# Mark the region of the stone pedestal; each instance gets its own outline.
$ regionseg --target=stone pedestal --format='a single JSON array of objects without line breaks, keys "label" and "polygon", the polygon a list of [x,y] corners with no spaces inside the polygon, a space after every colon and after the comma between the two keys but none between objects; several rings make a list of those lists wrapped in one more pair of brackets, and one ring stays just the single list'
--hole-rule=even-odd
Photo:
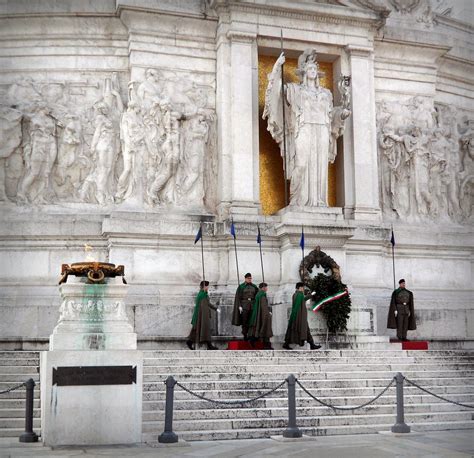
[{"label": "stone pedestal", "polygon": [[109,279],[105,284],[89,284],[80,279],[70,277],[69,283],[60,287],[62,302],[59,321],[50,338],[50,350],[41,354],[41,417],[43,443],[47,446],[125,444],[141,442],[143,357],[142,352],[137,351],[136,336],[126,316],[124,300],[128,286],[121,284],[121,280]]},{"label": "stone pedestal", "polygon": [[124,299],[127,293],[127,285],[122,284],[121,280],[111,279],[106,284],[88,284],[73,277],[69,279],[70,284],[64,284],[60,286],[62,301],[59,320],[50,337],[50,350],[137,350],[137,338],[127,318],[125,308]]}]

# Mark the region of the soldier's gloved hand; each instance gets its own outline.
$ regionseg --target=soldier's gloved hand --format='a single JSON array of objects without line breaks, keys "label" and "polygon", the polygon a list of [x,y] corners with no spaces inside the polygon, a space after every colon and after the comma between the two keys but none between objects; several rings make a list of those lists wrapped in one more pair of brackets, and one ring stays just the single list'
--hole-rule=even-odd
[{"label": "soldier's gloved hand", "polygon": [[410,311],[408,314],[408,317],[412,316],[411,315]]},{"label": "soldier's gloved hand", "polygon": [[270,316],[272,316],[272,312],[269,312]]},{"label": "soldier's gloved hand", "polygon": [[221,313],[221,309],[219,307],[218,309],[217,307],[216,312],[220,314]]},{"label": "soldier's gloved hand", "polygon": [[397,317],[398,313],[398,312],[396,309],[394,312],[395,317]]},{"label": "soldier's gloved hand", "polygon": [[243,311],[243,309],[240,305],[239,307],[239,312],[242,313]]},{"label": "soldier's gloved hand", "polygon": [[316,293],[314,290],[311,294],[312,296],[316,295]]}]

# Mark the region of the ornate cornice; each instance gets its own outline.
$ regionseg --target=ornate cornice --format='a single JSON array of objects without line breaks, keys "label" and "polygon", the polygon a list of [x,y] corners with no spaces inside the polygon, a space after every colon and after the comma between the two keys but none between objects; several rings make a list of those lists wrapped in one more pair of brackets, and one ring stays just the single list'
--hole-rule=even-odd
[{"label": "ornate cornice", "polygon": [[380,28],[381,17],[377,13],[371,12],[362,12],[358,10],[345,7],[336,7],[323,4],[316,4],[289,2],[285,6],[281,6],[273,4],[238,2],[234,1],[223,0],[215,2],[215,8],[220,20],[224,16],[228,17],[229,11],[271,17],[281,17],[287,19],[292,19],[340,25],[351,25],[366,28],[376,29]]}]

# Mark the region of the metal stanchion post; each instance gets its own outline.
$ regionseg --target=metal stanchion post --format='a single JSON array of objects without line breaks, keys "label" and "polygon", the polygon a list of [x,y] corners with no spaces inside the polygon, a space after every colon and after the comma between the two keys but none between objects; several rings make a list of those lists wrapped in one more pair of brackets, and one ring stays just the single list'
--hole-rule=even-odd
[{"label": "metal stanchion post", "polygon": [[403,391],[404,379],[403,375],[399,372],[395,377],[396,381],[396,388],[397,410],[397,414],[396,423],[392,426],[391,431],[394,433],[410,433],[410,426],[407,425],[404,420],[404,395]]},{"label": "metal stanchion post", "polygon": [[19,441],[28,443],[33,442],[38,442],[38,436],[33,430],[33,418],[34,396],[34,391],[35,383],[33,379],[29,379],[25,384],[26,388],[26,397],[25,420],[25,432],[20,435]]},{"label": "metal stanchion post", "polygon": [[294,375],[290,374],[287,379],[288,391],[288,425],[287,429],[283,433],[283,437],[288,438],[301,438],[302,434],[301,430],[297,427],[296,420],[296,408],[295,389],[296,379]]},{"label": "metal stanchion post", "polygon": [[166,394],[165,417],[165,426],[164,431],[158,438],[158,442],[163,443],[174,443],[178,442],[178,436],[173,431],[172,425],[173,421],[173,413],[174,391],[174,387],[177,382],[173,377],[174,376],[169,376],[166,380]]}]

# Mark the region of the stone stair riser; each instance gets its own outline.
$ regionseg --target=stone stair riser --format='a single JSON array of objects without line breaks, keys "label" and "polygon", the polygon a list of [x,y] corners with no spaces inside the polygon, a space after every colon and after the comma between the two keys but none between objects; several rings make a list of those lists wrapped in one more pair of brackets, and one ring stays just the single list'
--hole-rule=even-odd
[{"label": "stone stair riser", "polygon": [[[274,436],[282,435],[285,428],[273,428],[269,429],[256,429],[238,430],[216,431],[187,431],[179,433],[179,438],[187,441],[244,439],[255,438],[267,438]],[[393,423],[379,424],[373,425],[356,425],[318,428],[308,428],[304,427],[300,428],[303,434],[310,436],[349,435],[356,434],[367,434],[376,433],[380,431],[389,431]],[[416,423],[416,431],[430,431],[445,430],[472,429],[472,422],[456,421],[448,423]],[[158,436],[163,431],[157,432],[144,433],[142,437],[144,442],[152,443],[157,441]]]},{"label": "stone stair riser", "polygon": [[[388,382],[396,375],[396,371],[350,372],[329,372],[323,373],[319,372],[311,373],[301,371],[279,372],[260,372],[256,373],[251,371],[244,373],[236,373],[232,372],[224,373],[180,373],[144,374],[143,379],[145,383],[155,381],[158,375],[164,381],[167,377],[171,375],[178,381],[182,383],[189,381],[208,380],[266,380],[283,381],[292,373],[301,381],[317,378],[323,378],[338,381],[342,379],[384,379]],[[465,370],[461,371],[426,371],[422,373],[424,378],[454,378],[465,377],[474,378],[474,370]],[[418,378],[419,372],[413,371],[404,371],[403,375],[408,378],[414,380]]]},{"label": "stone stair riser", "polygon": [[[284,417],[288,411],[287,407],[273,407],[269,408],[261,407],[263,408],[243,409],[233,408],[222,409],[180,410],[174,412],[174,421],[188,421],[197,420],[226,419],[267,418],[277,417],[278,418]],[[469,409],[451,404],[407,404],[405,407],[405,414],[416,413],[435,413],[450,412],[469,411]],[[391,414],[396,415],[396,403],[379,405],[373,404],[362,409],[345,412],[355,416],[370,416],[374,414]],[[335,413],[331,408],[312,406],[305,407],[297,406],[297,418],[304,417],[314,417],[334,415],[340,415],[340,413]],[[143,412],[143,422],[158,421],[164,421],[165,416],[163,411],[157,411],[153,412]]]},{"label": "stone stair riser", "polygon": [[416,365],[411,364],[403,365],[382,364],[378,365],[338,365],[334,364],[330,365],[301,365],[261,365],[247,366],[243,365],[235,366],[177,366],[148,366],[144,368],[144,374],[149,375],[157,373],[163,373],[170,374],[186,372],[188,374],[215,373],[223,374],[228,373],[256,373],[270,373],[279,372],[294,373],[301,372],[302,368],[308,373],[345,372],[359,372],[363,371],[369,375],[375,372],[385,371],[392,372],[412,372],[427,371],[425,372],[467,371],[472,370],[474,364],[434,364],[426,365],[422,364]]},{"label": "stone stair riser", "polygon": [[[194,398],[195,399],[174,400],[174,411],[182,410],[187,411],[207,409],[230,409],[232,406],[219,405]],[[356,406],[372,400],[373,396],[348,397],[344,398],[324,397],[319,396],[317,397],[326,403],[337,406]],[[276,398],[267,397],[255,401],[250,404],[250,410],[256,408],[287,408],[288,400],[285,396]],[[429,395],[409,395],[405,394],[404,399],[405,405],[416,404],[433,404],[437,402],[437,398]],[[143,404],[143,412],[155,412],[164,411],[165,407],[165,401],[147,401],[145,400]],[[454,401],[474,406],[474,393],[460,395],[450,394],[450,399]],[[379,405],[386,404],[395,405],[396,401],[396,394],[387,394],[374,401],[372,405]],[[302,393],[297,393],[296,402],[298,407],[309,406],[314,406],[317,402],[309,397],[299,397],[305,395]],[[454,404],[446,403],[446,405],[455,406]]]},{"label": "stone stair riser", "polygon": [[[181,431],[187,431],[227,429],[266,428],[286,428],[288,420],[287,417],[279,418],[238,419],[196,420],[180,420],[173,422],[173,429],[178,433]],[[298,426],[317,427],[343,425],[350,425],[354,424],[359,425],[379,423],[395,423],[395,414],[362,415],[346,415],[340,414],[312,417],[305,417],[301,416],[297,417],[297,422]],[[438,422],[443,421],[472,421],[472,412],[447,412],[423,413],[405,414],[405,421],[411,423],[434,421]],[[143,432],[158,431],[163,430],[164,426],[164,421],[157,421],[143,423]]]}]

